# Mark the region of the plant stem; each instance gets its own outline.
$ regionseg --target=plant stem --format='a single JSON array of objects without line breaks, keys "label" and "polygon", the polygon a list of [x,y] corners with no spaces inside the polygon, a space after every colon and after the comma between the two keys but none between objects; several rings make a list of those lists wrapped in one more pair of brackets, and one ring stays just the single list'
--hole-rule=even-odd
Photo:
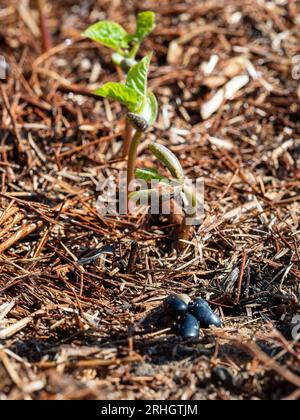
[{"label": "plant stem", "polygon": [[141,44],[140,42],[139,42],[135,44],[131,50],[129,54],[129,57],[133,59],[135,59],[136,56]]},{"label": "plant stem", "polygon": [[[132,126],[130,122],[126,117],[125,124],[125,131],[123,141],[123,159],[126,159],[128,156],[132,140]],[[120,83],[121,82],[124,80],[124,74],[121,68],[117,65],[116,64],[116,69]]]},{"label": "plant stem", "polygon": [[122,69],[117,65],[116,64],[116,69],[120,83],[121,82],[124,80],[124,75]]},{"label": "plant stem", "polygon": [[138,147],[143,133],[142,131],[136,131],[136,132],[131,143],[128,158],[127,179],[127,192],[129,192],[129,187],[131,182],[135,179],[135,175],[136,163]]},{"label": "plant stem", "polygon": [[43,47],[44,52],[46,52],[51,49],[53,44],[52,40],[45,15],[45,1],[43,0],[36,0],[37,6],[39,12],[40,22],[40,26],[42,35]]},{"label": "plant stem", "polygon": [[123,144],[123,158],[125,159],[128,157],[132,141],[132,138],[133,128],[130,122],[126,117],[125,126],[125,132]]},{"label": "plant stem", "polygon": [[186,249],[187,245],[186,240],[187,242],[190,238],[192,227],[193,226],[187,223],[188,218],[194,218],[196,217],[197,209],[196,210],[197,203],[197,199],[195,193],[189,188],[185,186],[183,186],[183,191],[187,199],[193,210],[193,214],[187,214],[185,211],[183,220],[179,229],[178,240],[178,244],[179,250],[183,252]]}]

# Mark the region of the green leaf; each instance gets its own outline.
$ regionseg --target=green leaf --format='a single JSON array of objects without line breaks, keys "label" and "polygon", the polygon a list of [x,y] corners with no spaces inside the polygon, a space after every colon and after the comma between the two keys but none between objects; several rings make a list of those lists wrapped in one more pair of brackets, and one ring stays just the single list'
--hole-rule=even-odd
[{"label": "green leaf", "polygon": [[155,13],[151,11],[145,11],[147,12],[142,12],[138,14],[137,21],[137,26],[136,31],[133,38],[137,38],[140,42],[141,41],[151,33],[155,28]]},{"label": "green leaf", "polygon": [[149,145],[149,148],[154,155],[166,166],[174,178],[178,180],[183,181],[184,179],[184,173],[181,165],[178,159],[177,158],[169,149],[162,145],[153,143]]},{"label": "green leaf", "polygon": [[160,181],[164,179],[164,176],[163,176],[157,171],[158,170],[145,168],[146,169],[137,169],[136,172],[136,178],[139,179],[149,182],[153,180],[158,180]]},{"label": "green leaf", "polygon": [[129,71],[125,85],[120,83],[116,83],[112,82],[108,83],[94,93],[99,96],[110,98],[118,101],[128,107],[128,110],[145,120],[148,125],[153,124],[157,116],[157,102],[155,97],[151,92],[147,92],[148,75],[152,54],[150,54],[133,66]]},{"label": "green leaf", "polygon": [[145,102],[144,100],[144,105],[142,109],[139,114],[142,117],[146,120],[150,127],[151,126],[152,126],[156,120],[158,112],[158,105],[157,100],[155,96],[152,92],[148,91],[147,94]]},{"label": "green leaf", "polygon": [[126,86],[138,93],[141,97],[145,98],[147,93],[148,75],[150,65],[152,56],[152,54],[150,54],[145,57],[138,63],[131,68],[128,74],[126,82]]},{"label": "green leaf", "polygon": [[119,83],[113,82],[109,82],[99,89],[94,92],[95,95],[112,99],[118,101],[123,104],[132,112],[134,112],[141,107],[142,98],[137,93],[137,92],[129,87]]},{"label": "green leaf", "polygon": [[118,51],[129,47],[127,39],[128,35],[124,28],[117,23],[110,21],[101,21],[89,27],[83,34],[85,36],[110,48]]}]

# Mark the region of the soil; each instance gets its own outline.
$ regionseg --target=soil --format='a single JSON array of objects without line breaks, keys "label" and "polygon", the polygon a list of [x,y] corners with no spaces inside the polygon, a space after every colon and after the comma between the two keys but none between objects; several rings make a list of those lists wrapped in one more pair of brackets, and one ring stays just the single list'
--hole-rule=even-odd
[{"label": "soil", "polygon": [[[47,2],[45,13],[52,36],[53,47],[44,53],[35,2],[1,1],[0,6],[0,52],[9,66],[6,79],[1,81],[0,112],[0,399],[107,399],[221,400],[242,399],[300,399],[299,289],[300,235],[299,231],[300,199],[300,7],[297,1],[212,0],[208,1],[186,0],[135,1],[97,0]],[[122,135],[124,131],[124,109],[118,104],[95,97],[90,93],[105,82],[117,80],[109,50],[82,37],[81,33],[90,24],[105,18],[113,19],[133,31],[136,14],[142,10],[153,10],[157,15],[157,29],[142,45],[140,57],[154,50],[149,84],[158,98],[160,109],[157,122],[143,139],[137,164],[141,167],[154,167],[158,164],[147,149],[148,142],[157,141],[169,147],[179,157],[188,178],[205,180],[205,212],[202,224],[195,229],[185,252],[179,255],[175,248],[176,226],[165,217],[151,217],[143,208],[128,216],[102,216],[97,210],[99,183],[110,178],[118,180],[127,163],[122,157]],[[174,292],[207,299],[223,321],[223,329],[202,330],[199,339],[180,340],[161,310],[162,299]],[[249,71],[249,82],[205,121],[199,111],[227,81]],[[215,54],[219,59],[210,73],[206,65]]]}]

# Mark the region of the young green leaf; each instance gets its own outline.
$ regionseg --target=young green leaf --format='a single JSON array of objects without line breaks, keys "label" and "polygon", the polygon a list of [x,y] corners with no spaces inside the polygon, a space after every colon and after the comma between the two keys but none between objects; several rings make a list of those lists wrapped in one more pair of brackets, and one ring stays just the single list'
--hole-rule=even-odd
[{"label": "young green leaf", "polygon": [[174,178],[180,181],[184,181],[184,173],[181,165],[178,159],[177,158],[169,149],[162,145],[153,143],[149,145],[149,148],[154,155],[166,166]]},{"label": "young green leaf", "polygon": [[114,50],[119,51],[123,49],[127,49],[129,47],[127,39],[128,35],[124,28],[117,23],[110,21],[101,21],[89,27],[83,34],[85,36],[110,48]]},{"label": "young green leaf", "polygon": [[152,56],[152,54],[150,54],[145,57],[138,63],[131,68],[128,74],[126,82],[126,86],[138,93],[141,97],[145,98],[147,91],[148,74]]},{"label": "young green leaf", "polygon": [[143,101],[143,105],[137,114],[132,113],[128,113],[127,116],[128,119],[136,129],[145,132],[149,127],[153,125],[157,117],[158,111],[158,106],[157,101],[155,96],[152,92],[148,91],[146,97]]},{"label": "young green leaf", "polygon": [[135,34],[134,33],[134,38],[137,38],[140,42],[152,32],[155,28],[155,13],[151,11],[145,11],[147,12],[142,12],[138,14],[137,21],[137,26]]},{"label": "young green leaf", "polygon": [[158,180],[160,181],[164,179],[164,176],[163,176],[157,171],[158,170],[145,168],[146,169],[137,169],[136,172],[136,178],[144,181],[149,182],[153,180]]},{"label": "young green leaf", "polygon": [[136,112],[141,106],[143,100],[134,89],[131,88],[122,84],[113,82],[109,82],[99,89],[94,92],[95,95],[112,99],[118,101],[123,104],[132,112]]},{"label": "young green leaf", "polygon": [[138,112],[138,115],[144,119],[150,127],[154,123],[157,117],[158,110],[158,106],[157,101],[155,95],[151,92],[147,90],[148,78],[148,74],[152,56],[151,53],[142,60],[131,68],[126,81],[126,85],[137,92],[141,96],[142,100],[142,104],[141,108]]},{"label": "young green leaf", "polygon": [[143,108],[140,112],[140,116],[142,117],[148,122],[149,126],[152,126],[156,120],[158,112],[158,105],[157,100],[154,94],[150,91],[148,91],[147,94],[144,104]]}]

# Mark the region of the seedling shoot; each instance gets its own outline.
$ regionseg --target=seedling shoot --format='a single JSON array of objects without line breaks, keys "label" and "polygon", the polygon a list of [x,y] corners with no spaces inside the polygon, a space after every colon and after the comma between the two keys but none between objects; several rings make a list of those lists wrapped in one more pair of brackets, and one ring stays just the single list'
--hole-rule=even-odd
[{"label": "seedling shoot", "polygon": [[[155,14],[151,11],[140,12],[137,16],[136,27],[134,34],[128,33],[119,23],[108,20],[104,20],[94,24],[85,30],[83,35],[90,39],[107,47],[112,50],[112,61],[116,67],[121,82],[124,78],[124,71],[126,75],[133,66],[137,65],[136,57],[142,42],[155,28]],[[128,156],[132,139],[132,126],[127,118],[126,122],[123,147],[123,157],[126,158]]]}]

